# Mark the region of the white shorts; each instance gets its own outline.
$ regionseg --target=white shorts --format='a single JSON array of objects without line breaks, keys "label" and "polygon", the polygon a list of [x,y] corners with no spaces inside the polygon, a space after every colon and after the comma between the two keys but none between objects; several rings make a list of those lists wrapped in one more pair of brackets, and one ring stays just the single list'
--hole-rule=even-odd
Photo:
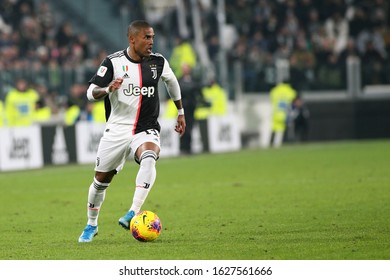
[{"label": "white shorts", "polygon": [[108,172],[114,170],[120,171],[123,167],[127,158],[131,155],[134,157],[139,146],[146,142],[151,142],[160,147],[160,135],[158,131],[154,129],[150,129],[133,135],[131,129],[128,125],[108,124],[106,127],[98,147],[95,169],[95,171],[102,172]]}]

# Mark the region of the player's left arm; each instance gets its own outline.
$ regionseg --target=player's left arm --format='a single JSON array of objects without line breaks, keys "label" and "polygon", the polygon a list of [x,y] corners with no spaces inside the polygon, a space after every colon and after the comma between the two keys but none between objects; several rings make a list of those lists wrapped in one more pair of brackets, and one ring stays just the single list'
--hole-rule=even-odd
[{"label": "player's left arm", "polygon": [[184,110],[182,106],[182,102],[180,98],[179,100],[174,101],[175,105],[178,110],[177,123],[175,127],[175,131],[179,133],[180,137],[181,136],[185,133],[186,126],[186,122],[185,119]]},{"label": "player's left arm", "polygon": [[167,88],[169,96],[173,100],[178,111],[177,123],[175,127],[175,131],[179,133],[181,137],[185,132],[186,124],[184,110],[182,103],[181,96],[181,92],[179,84],[177,79],[169,65],[168,61],[164,58],[164,65],[162,75],[161,77],[165,84]]}]

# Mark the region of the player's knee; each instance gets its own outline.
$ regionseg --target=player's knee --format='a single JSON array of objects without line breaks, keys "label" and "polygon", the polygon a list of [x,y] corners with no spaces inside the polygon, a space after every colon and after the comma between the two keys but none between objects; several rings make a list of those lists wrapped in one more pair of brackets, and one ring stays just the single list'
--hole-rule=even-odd
[{"label": "player's knee", "polygon": [[139,160],[141,165],[143,166],[147,166],[151,167],[155,165],[158,158],[158,156],[155,151],[149,150],[145,150],[141,155]]},{"label": "player's knee", "polygon": [[103,190],[107,189],[110,184],[111,183],[104,183],[99,181],[95,178],[94,177],[93,185],[96,190]]},{"label": "player's knee", "polygon": [[119,171],[115,170],[111,170],[113,171],[105,172],[101,172],[97,171],[95,172],[95,176],[94,178],[98,181],[102,183],[107,183],[109,184],[112,180],[113,178],[117,173]]}]

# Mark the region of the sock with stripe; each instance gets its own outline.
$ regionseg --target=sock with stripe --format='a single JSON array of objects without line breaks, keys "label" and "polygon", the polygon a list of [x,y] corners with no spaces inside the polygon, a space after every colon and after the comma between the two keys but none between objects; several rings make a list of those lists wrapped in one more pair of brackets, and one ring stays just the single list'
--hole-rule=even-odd
[{"label": "sock with stripe", "polygon": [[102,205],[105,198],[106,190],[109,185],[109,183],[102,183],[98,181],[97,181],[95,177],[94,180],[90,186],[89,188],[88,199],[88,208],[87,212],[88,220],[87,224],[94,226],[97,226],[98,218],[101,206]]},{"label": "sock with stripe", "polygon": [[140,167],[136,177],[136,188],[134,193],[132,205],[130,209],[137,213],[139,212],[155,181],[156,177],[156,165],[157,155],[154,151],[148,151],[143,152],[140,158]]}]

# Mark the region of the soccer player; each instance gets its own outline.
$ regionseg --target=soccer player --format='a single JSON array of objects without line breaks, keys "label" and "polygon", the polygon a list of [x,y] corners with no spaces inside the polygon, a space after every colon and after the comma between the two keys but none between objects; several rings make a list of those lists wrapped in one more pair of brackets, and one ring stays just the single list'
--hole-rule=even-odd
[{"label": "soccer player", "polygon": [[129,230],[130,221],[140,210],[156,179],[156,162],[159,157],[160,147],[160,126],[158,120],[160,105],[158,90],[158,82],[160,78],[165,82],[168,92],[178,111],[177,122],[175,129],[181,137],[184,133],[186,125],[179,84],[165,57],[152,51],[155,34],[153,29],[146,21],[138,20],[132,22],[128,27],[127,35],[129,44],[127,49],[116,52],[106,57],[93,77],[89,81],[90,85],[87,91],[87,96],[90,101],[104,99],[106,107],[106,126],[98,148],[95,169],[95,175],[88,194],[87,225],[79,238],[79,242],[91,242],[98,232],[98,217],[101,206],[105,198],[106,190],[113,178],[122,168],[128,156],[133,155],[135,160],[139,165],[139,170],[136,177],[132,204],[128,212],[119,219],[119,225]]}]

